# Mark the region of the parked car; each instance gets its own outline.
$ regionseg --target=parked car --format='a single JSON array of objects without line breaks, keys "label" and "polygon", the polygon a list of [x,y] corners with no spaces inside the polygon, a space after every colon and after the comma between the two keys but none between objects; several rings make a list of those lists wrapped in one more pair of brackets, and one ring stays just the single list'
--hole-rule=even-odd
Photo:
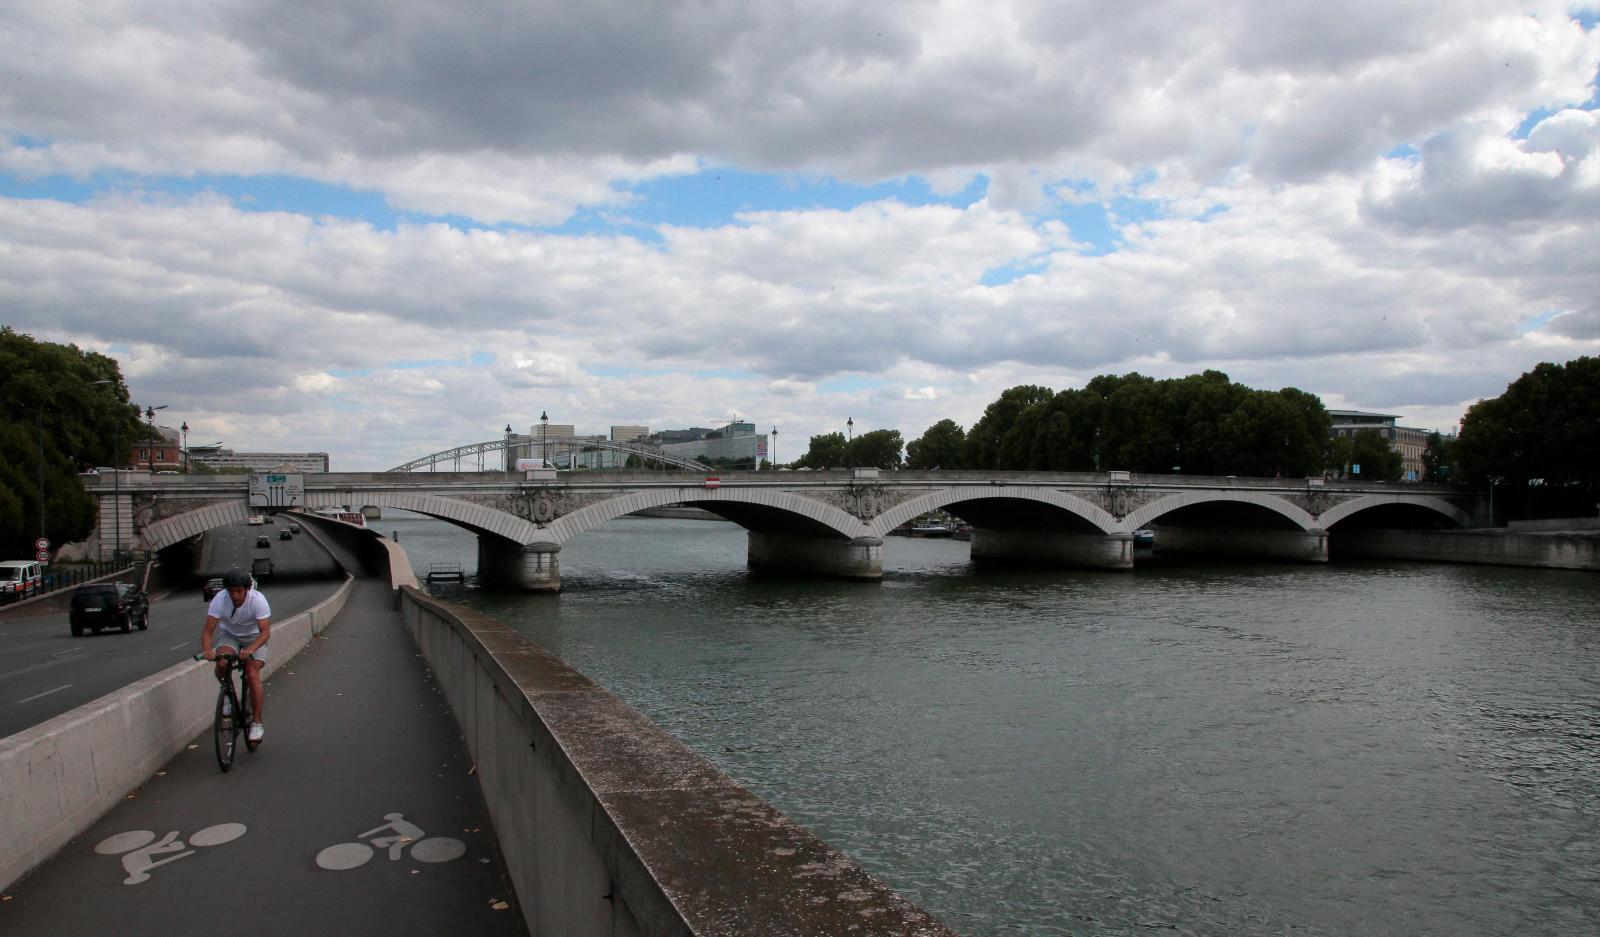
[{"label": "parked car", "polygon": [[224,580],[220,577],[216,577],[207,580],[203,588],[203,601],[209,602],[218,593],[225,590]]},{"label": "parked car", "polygon": [[74,637],[81,636],[86,629],[99,633],[103,628],[118,627],[126,634],[135,626],[141,630],[147,629],[149,611],[148,598],[144,592],[132,584],[109,582],[87,584],[76,588],[72,594],[69,621],[71,632]]},{"label": "parked car", "polygon": [[42,564],[35,560],[8,560],[0,563],[0,602],[16,601],[39,592],[43,587]]},{"label": "parked car", "polygon": [[258,548],[271,548],[271,541],[269,537],[263,535],[257,537],[255,546]]},{"label": "parked car", "polygon": [[279,532],[279,540],[292,540],[292,532],[287,528],[282,528]]}]

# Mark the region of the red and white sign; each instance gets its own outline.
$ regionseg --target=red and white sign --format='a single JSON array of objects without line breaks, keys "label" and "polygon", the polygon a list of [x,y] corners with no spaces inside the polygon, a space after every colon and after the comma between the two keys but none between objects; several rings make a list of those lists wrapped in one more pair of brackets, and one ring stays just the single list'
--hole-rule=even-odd
[{"label": "red and white sign", "polygon": [[709,489],[716,489],[720,487],[720,478],[716,476],[705,476],[703,487]]},{"label": "red and white sign", "polygon": [[42,562],[47,562],[49,559],[49,551],[46,549],[41,549],[36,552],[36,560]]},{"label": "red and white sign", "polygon": [[49,550],[50,542],[48,539],[42,537],[37,539],[34,544],[36,550],[41,551]]}]

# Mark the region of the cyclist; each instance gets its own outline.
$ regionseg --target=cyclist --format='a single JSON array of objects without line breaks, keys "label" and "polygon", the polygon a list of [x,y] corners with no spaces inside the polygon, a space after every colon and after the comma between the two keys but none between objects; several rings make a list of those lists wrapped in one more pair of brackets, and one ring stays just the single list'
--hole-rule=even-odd
[{"label": "cyclist", "polygon": [[[224,590],[216,594],[209,605],[201,637],[202,656],[211,661],[229,655],[249,655],[252,659],[243,662],[245,678],[252,699],[254,719],[248,729],[247,739],[252,743],[261,741],[264,736],[262,717],[264,691],[261,682],[261,669],[268,652],[271,610],[266,598],[254,589],[252,577],[238,569],[232,569],[224,577]],[[225,663],[218,660],[216,670],[218,680],[225,675]]]}]

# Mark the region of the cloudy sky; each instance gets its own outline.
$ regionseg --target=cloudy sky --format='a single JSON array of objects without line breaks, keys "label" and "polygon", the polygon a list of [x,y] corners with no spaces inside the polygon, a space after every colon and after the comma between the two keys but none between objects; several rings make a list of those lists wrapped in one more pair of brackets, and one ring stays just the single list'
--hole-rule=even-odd
[{"label": "cloudy sky", "polygon": [[717,425],[735,415],[779,431],[778,458],[798,457],[811,433],[895,427],[911,440],[942,417],[969,426],[1001,389],[1024,382],[1071,388],[1102,372],[1179,376],[1214,367],[1253,387],[1300,386],[1335,406],[1399,413],[1407,424],[1442,429],[1536,363],[1600,354],[1600,2],[1557,0],[1122,2],[1072,0],[705,2],[485,0],[8,0],[0,5],[0,324],[117,356],[135,398],[191,425],[190,443],[330,451],[335,470],[375,469],[528,426],[541,414],[595,433],[615,424]]}]

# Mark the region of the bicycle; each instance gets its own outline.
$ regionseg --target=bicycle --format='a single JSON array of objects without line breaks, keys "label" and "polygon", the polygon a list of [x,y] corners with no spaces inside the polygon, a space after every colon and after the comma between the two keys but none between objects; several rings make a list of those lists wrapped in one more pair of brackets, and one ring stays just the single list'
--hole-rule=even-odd
[{"label": "bicycle", "polygon": [[[251,655],[218,654],[217,659],[225,662],[224,673],[219,679],[220,684],[213,724],[213,732],[217,761],[222,772],[227,772],[232,766],[240,732],[248,729],[252,715],[249,692],[236,692],[232,673],[245,661],[252,660]],[[253,754],[260,742],[251,742],[246,736],[246,748]],[[248,682],[241,680],[241,690],[248,691]],[[205,660],[203,654],[196,653],[194,660]]]}]

